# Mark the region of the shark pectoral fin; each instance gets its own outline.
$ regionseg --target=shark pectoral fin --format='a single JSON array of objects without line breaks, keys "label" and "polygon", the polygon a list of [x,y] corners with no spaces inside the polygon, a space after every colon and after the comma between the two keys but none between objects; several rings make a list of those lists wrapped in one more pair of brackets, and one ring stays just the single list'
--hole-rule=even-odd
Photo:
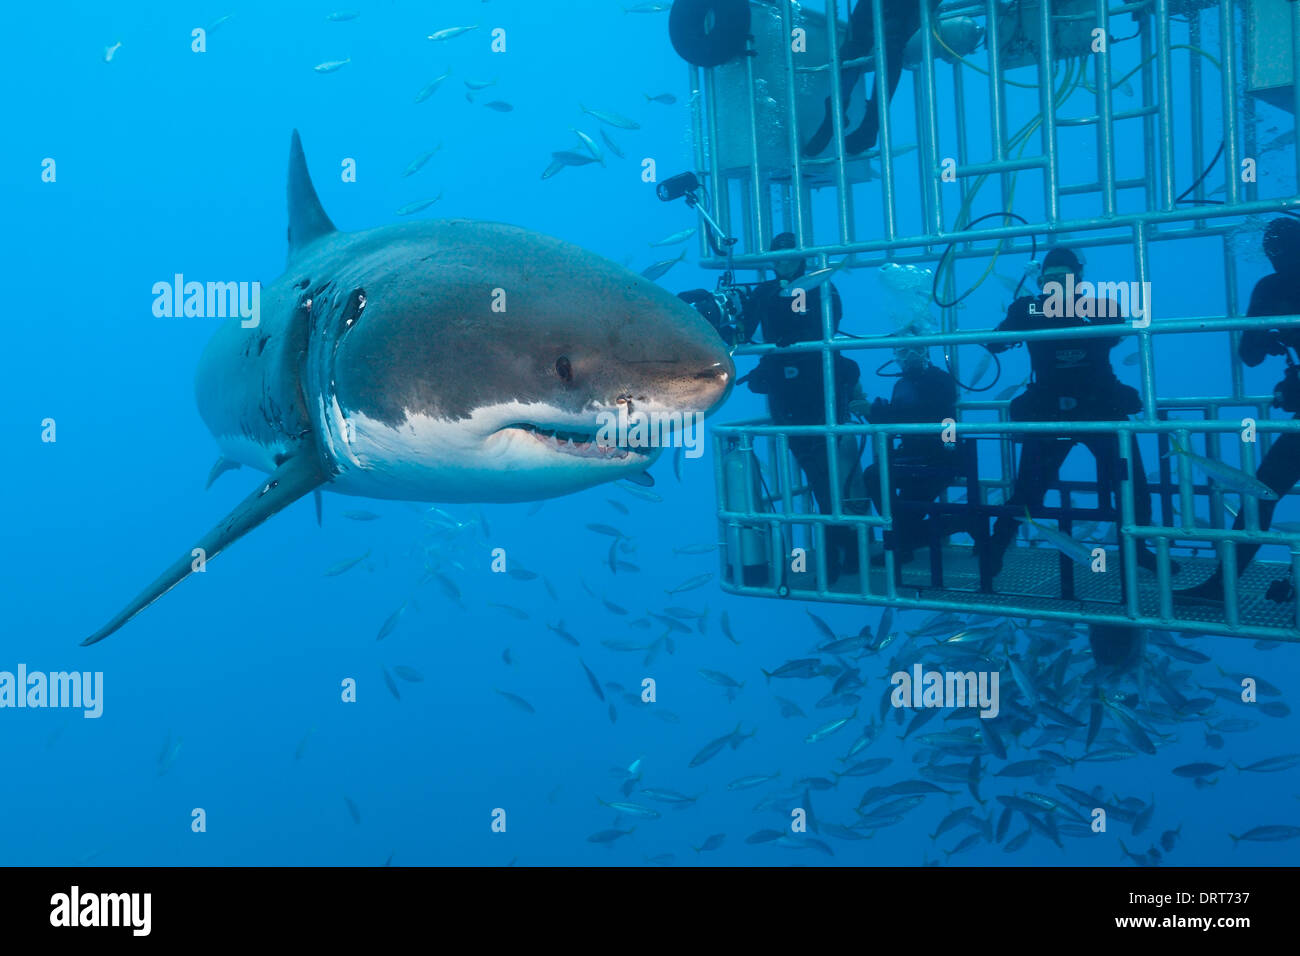
[{"label": "shark pectoral fin", "polygon": [[205,490],[211,487],[214,482],[226,471],[238,469],[242,467],[240,463],[224,457],[219,457],[210,470],[205,486]]},{"label": "shark pectoral fin", "polygon": [[648,471],[643,471],[625,478],[629,482],[644,487],[654,487],[655,481]]},{"label": "shark pectoral fin", "polygon": [[[228,515],[194,545],[194,549],[202,549],[204,561],[210,560],[232,543],[272,516],[308,493],[317,489],[328,480],[313,454],[304,454],[285,461]],[[87,646],[103,640],[187,577],[193,571],[195,558],[194,550],[188,550],[102,628],[80,643]]]}]

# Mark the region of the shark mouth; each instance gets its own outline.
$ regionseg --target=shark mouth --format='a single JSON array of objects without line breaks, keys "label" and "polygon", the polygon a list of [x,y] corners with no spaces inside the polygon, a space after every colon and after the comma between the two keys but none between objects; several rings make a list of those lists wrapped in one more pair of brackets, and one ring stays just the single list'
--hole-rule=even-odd
[{"label": "shark mouth", "polygon": [[536,424],[524,422],[514,422],[499,431],[514,430],[525,433],[541,444],[558,453],[585,459],[625,462],[631,462],[649,459],[647,455],[628,447],[598,442],[596,429],[585,430],[580,428],[548,429]]}]

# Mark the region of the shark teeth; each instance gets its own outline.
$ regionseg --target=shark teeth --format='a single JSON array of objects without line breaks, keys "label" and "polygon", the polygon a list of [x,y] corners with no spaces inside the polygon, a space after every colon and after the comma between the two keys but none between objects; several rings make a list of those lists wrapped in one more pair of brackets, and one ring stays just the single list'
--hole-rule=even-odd
[{"label": "shark teeth", "polygon": [[636,454],[628,448],[598,443],[594,432],[557,429],[548,429],[531,423],[515,423],[512,427],[525,431],[539,441],[558,452],[579,457],[607,460],[626,460]]}]

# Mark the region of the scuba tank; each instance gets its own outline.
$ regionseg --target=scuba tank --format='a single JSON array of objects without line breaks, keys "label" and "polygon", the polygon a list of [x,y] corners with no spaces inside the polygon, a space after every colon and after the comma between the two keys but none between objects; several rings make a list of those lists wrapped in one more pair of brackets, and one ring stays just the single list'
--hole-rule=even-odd
[{"label": "scuba tank", "polygon": [[[751,512],[771,510],[763,501],[760,464],[751,447],[746,440],[731,442],[723,457],[722,478],[724,497],[724,510]],[[727,578],[734,583],[735,567],[740,566],[743,585],[748,586],[763,586],[769,584],[770,527],[739,523],[732,519],[726,528]]]}]

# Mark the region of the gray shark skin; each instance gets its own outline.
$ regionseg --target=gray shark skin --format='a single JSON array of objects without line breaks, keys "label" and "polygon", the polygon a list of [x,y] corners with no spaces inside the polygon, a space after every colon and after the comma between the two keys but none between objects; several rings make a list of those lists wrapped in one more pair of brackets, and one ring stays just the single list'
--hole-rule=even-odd
[{"label": "gray shark skin", "polygon": [[734,367],[722,341],[704,319],[674,296],[634,273],[579,247],[519,227],[471,220],[415,221],[353,233],[339,232],[325,214],[309,177],[298,133],[293,131],[289,168],[289,256],[285,274],[261,290],[260,322],[247,329],[236,316],[219,327],[201,358],[195,378],[198,409],[226,459],[212,473],[245,465],[269,475],[234,511],[192,545],[160,576],[83,645],[100,642],[190,574],[198,547],[207,559],[303,495],[321,491],[377,498],[437,502],[515,502],[559,496],[646,471],[661,449],[602,447],[593,442],[601,421],[621,410],[659,415],[710,413],[724,401],[734,383]]}]

